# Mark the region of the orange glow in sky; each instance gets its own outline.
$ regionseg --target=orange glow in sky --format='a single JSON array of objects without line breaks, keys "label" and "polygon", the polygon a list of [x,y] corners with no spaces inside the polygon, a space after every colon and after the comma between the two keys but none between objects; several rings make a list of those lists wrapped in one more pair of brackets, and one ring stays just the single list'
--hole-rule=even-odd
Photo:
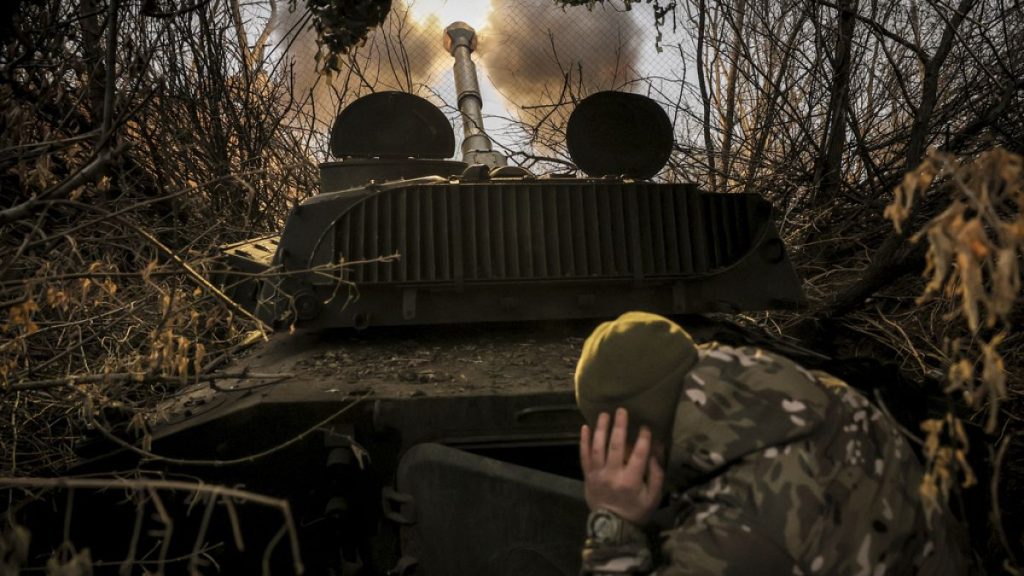
[{"label": "orange glow in sky", "polygon": [[462,21],[467,23],[479,31],[487,26],[492,9],[491,0],[405,0],[411,18],[421,25],[427,25],[431,20],[436,19],[436,24],[442,28],[453,22]]}]

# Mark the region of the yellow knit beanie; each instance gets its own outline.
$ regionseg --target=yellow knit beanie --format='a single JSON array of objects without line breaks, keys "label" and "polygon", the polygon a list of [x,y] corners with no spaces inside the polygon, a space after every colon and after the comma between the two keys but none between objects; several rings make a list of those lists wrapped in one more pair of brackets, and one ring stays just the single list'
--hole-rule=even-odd
[{"label": "yellow knit beanie", "polygon": [[661,316],[644,312],[628,312],[613,321],[602,323],[586,340],[575,374],[575,389],[577,403],[587,422],[593,427],[601,411],[613,414],[616,408],[623,407],[629,411],[629,440],[633,441],[641,424],[651,427],[654,438],[667,442],[673,423],[674,415],[685,374],[697,363],[697,349],[691,337],[677,324]]}]

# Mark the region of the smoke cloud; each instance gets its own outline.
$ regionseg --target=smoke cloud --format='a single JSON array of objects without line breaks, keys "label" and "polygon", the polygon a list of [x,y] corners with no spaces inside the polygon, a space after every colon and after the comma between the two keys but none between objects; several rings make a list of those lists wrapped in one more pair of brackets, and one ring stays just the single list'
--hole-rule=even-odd
[{"label": "smoke cloud", "polygon": [[279,14],[274,40],[276,51],[293,72],[295,97],[307,101],[304,110],[307,121],[315,115],[314,129],[322,134],[327,134],[336,115],[345,105],[362,96],[374,92],[393,90],[417,94],[441,104],[431,88],[451,67],[450,58],[443,50],[440,30],[429,30],[411,18],[408,11],[401,9],[401,0],[394,0],[395,6],[382,26],[371,31],[366,42],[343,56],[341,71],[329,77],[318,72],[316,58],[318,51],[317,36],[305,10],[288,11],[288,0],[278,0]]},{"label": "smoke cloud", "polygon": [[639,45],[644,35],[631,14],[615,10],[603,4],[596,5],[590,10],[583,7],[563,9],[550,0],[514,1],[495,1],[488,28],[481,35],[477,58],[483,63],[485,72],[499,92],[527,116],[536,114],[534,107],[579,99],[594,91],[618,88],[633,78]]},{"label": "smoke cloud", "polygon": [[[620,88],[638,75],[634,68],[642,44],[653,40],[632,14],[603,5],[563,9],[552,0],[491,0],[486,24],[479,26],[479,47],[474,55],[482,80],[485,76],[506,101],[507,112],[530,125],[544,124],[545,132],[560,132],[575,102],[595,91]],[[325,133],[337,112],[347,103],[372,91],[399,90],[423,96],[442,106],[454,117],[455,92],[450,73],[452,60],[442,47],[443,18],[459,17],[463,0],[449,0],[444,14],[427,18],[409,9],[409,0],[393,0],[392,12],[381,28],[371,31],[367,42],[354,50],[342,72],[329,80],[317,74],[314,56],[317,52],[316,34],[308,24],[299,31],[304,10],[287,11],[287,0],[280,0],[276,45],[294,63],[296,92],[299,96],[311,94],[321,128]],[[485,102],[486,114],[505,114],[491,102]]]}]

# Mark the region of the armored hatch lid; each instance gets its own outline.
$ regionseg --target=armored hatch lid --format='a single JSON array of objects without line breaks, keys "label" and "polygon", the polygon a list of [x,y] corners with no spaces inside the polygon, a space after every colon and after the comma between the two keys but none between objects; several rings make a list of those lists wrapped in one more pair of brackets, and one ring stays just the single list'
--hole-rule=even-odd
[{"label": "armored hatch lid", "polygon": [[[556,575],[578,574],[585,534],[582,529],[588,514],[582,481],[547,472],[496,460],[438,444],[424,443],[413,447],[402,457],[397,473],[398,491],[407,495],[401,511],[416,521],[402,527],[403,555],[417,559],[419,573],[429,574]],[[487,544],[466,547],[466,541]]]},{"label": "armored hatch lid", "polygon": [[573,160],[586,174],[596,177],[610,175],[641,179],[649,179],[658,173],[668,161],[673,145],[672,124],[666,112],[653,100],[642,95],[612,91],[594,93],[580,102],[569,118],[566,135],[568,150]]},{"label": "armored hatch lid", "polygon": [[412,94],[394,91],[374,93],[357,99],[341,111],[336,119],[331,132],[331,152],[336,157],[426,158],[437,159],[450,158],[454,153],[455,147],[454,132],[448,120],[438,108],[425,99]]}]

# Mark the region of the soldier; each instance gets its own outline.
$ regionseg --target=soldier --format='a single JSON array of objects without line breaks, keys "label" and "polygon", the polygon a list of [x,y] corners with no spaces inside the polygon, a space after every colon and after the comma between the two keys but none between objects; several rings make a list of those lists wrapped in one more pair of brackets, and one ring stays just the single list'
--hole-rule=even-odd
[{"label": "soldier", "polygon": [[[825,373],[809,371],[785,357],[752,347],[734,348],[713,343],[699,346],[674,322],[651,313],[631,312],[598,327],[585,343],[575,376],[577,402],[587,422],[581,432],[581,459],[590,514],[583,557],[583,574],[647,573],[668,574],[806,575],[961,574],[967,570],[949,516],[941,510],[926,512],[918,493],[923,470],[895,423],[852,388]],[[656,533],[661,524],[660,550],[648,547],[648,532]],[[664,487],[669,493],[667,508],[656,510],[663,501]]]}]

